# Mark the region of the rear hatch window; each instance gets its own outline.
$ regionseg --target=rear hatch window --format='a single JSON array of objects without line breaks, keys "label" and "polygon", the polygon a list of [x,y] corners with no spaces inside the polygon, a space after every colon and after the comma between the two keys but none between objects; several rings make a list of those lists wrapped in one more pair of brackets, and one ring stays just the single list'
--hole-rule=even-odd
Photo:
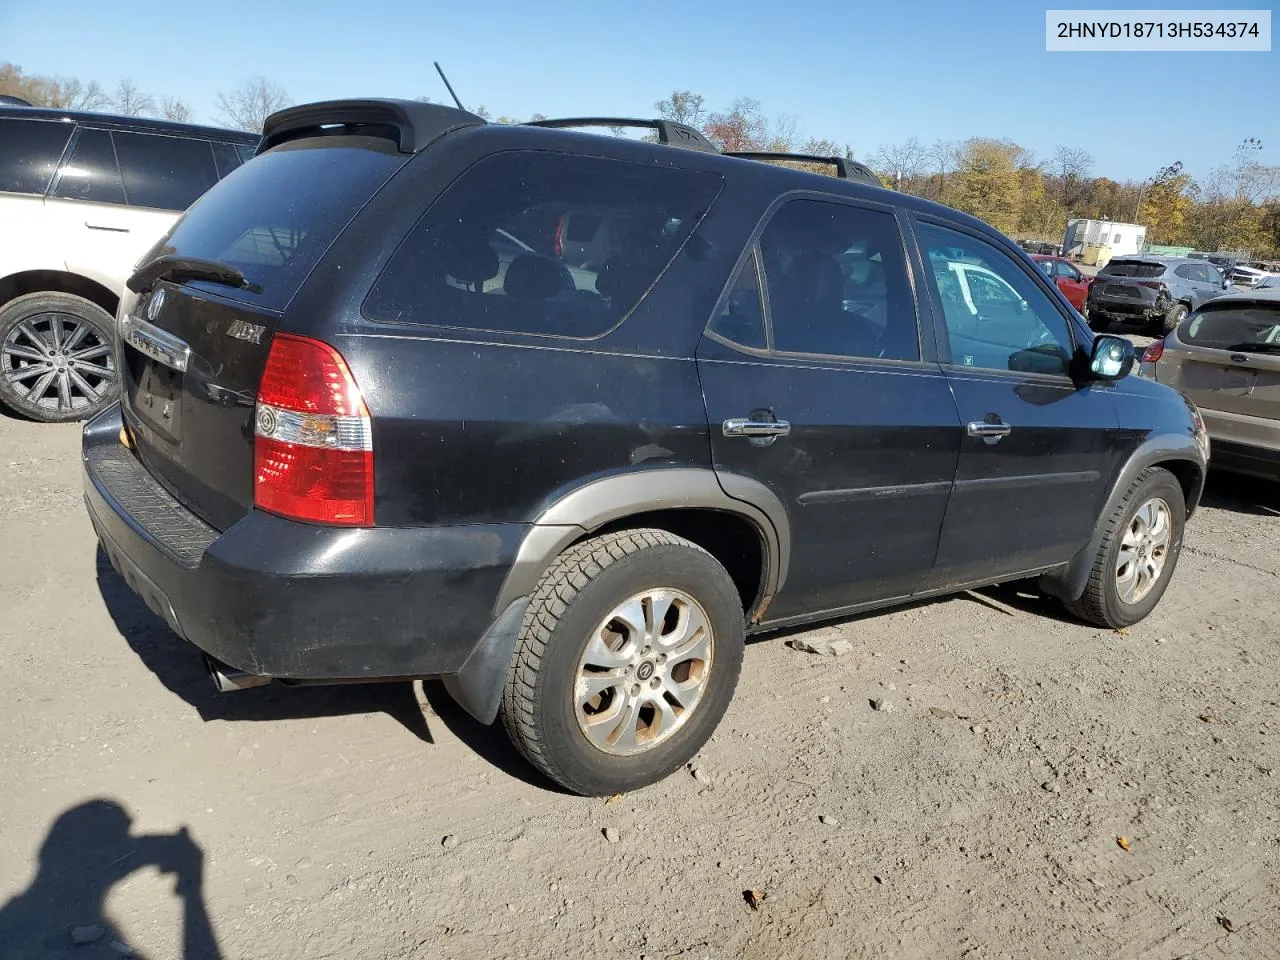
[{"label": "rear hatch window", "polygon": [[[345,226],[406,159],[388,140],[353,136],[297,140],[273,149],[247,163],[219,182],[186,213],[166,240],[152,250],[147,259],[169,253],[226,263],[240,270],[252,286],[241,289],[207,284],[211,292],[273,310],[282,310]],[[202,281],[190,281],[191,286],[202,287]]]},{"label": "rear hatch window", "polygon": [[363,312],[372,319],[458,328],[568,337],[595,337],[609,330],[631,311],[676,256],[719,193],[723,180],[714,174],[616,160],[514,150],[484,158],[456,180],[410,232],[367,297]]},{"label": "rear hatch window", "polygon": [[1130,277],[1142,279],[1150,279],[1162,276],[1167,268],[1163,264],[1138,261],[1113,260],[1100,271],[1100,275],[1115,277]]},{"label": "rear hatch window", "polygon": [[1280,305],[1242,305],[1238,307],[1217,307],[1200,312],[1188,319],[1178,334],[1179,339],[1190,345],[1241,352],[1280,352]]}]

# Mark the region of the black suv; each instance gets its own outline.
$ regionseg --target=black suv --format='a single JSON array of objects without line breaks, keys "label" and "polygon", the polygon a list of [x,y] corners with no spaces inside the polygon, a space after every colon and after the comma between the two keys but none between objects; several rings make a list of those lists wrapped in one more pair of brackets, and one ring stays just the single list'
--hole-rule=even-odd
[{"label": "black suv", "polygon": [[[720,154],[695,131],[654,120],[656,143],[556,129],[571,122],[494,126],[458,109],[390,101],[347,101],[296,107],[270,118],[257,155],[200,199],[143,263],[120,310],[122,402],[86,425],[83,450],[87,506],[104,550],[125,580],[178,633],[203,650],[222,690],[264,683],[441,677],[455,698],[484,723],[501,715],[519,748],[546,775],[581,794],[611,794],[655,781],[692,757],[726,711],[742,663],[744,635],[1030,576],[1084,619],[1117,627],[1144,618],[1165,591],[1205,475],[1207,439],[1196,410],[1168,388],[1127,375],[1134,355],[1128,341],[1091,334],[1047,277],[1007,239],[972,217],[876,186],[858,165],[833,161],[843,179]],[[584,255],[564,234],[590,217],[609,221],[607,248]]]}]

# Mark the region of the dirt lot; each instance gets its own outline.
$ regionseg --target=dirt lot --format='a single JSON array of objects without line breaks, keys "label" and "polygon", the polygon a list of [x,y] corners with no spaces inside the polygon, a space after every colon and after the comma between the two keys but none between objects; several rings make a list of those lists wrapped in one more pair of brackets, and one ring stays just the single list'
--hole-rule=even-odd
[{"label": "dirt lot", "polygon": [[[750,644],[735,705],[692,772],[610,803],[561,795],[531,774],[500,734],[465,718],[436,684],[213,693],[196,656],[147,612],[99,557],[80,499],[77,426],[41,426],[0,417],[0,852],[1,955],[12,957],[209,957],[264,958],[793,957],[1280,957],[1280,486],[1217,477],[1189,533],[1171,591],[1149,621],[1118,634],[1066,622],[1051,604],[1007,590],[988,593],[1001,607],[964,597],[844,623],[818,632],[852,639],[855,652],[836,659],[797,652],[779,638]],[[758,910],[744,902],[745,890],[762,891]]]}]

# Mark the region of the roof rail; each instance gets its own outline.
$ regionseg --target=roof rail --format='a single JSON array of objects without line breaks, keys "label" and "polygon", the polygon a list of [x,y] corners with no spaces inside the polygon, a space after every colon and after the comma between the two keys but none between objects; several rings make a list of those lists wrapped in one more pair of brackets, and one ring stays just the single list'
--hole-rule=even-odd
[{"label": "roof rail", "polygon": [[686,125],[663,119],[647,119],[591,117],[581,118],[548,119],[531,121],[526,125],[553,128],[595,127],[622,127],[656,129],[659,142],[666,145],[712,153],[720,153],[718,149],[699,132]]},{"label": "roof rail", "polygon": [[268,117],[264,123],[263,136],[257,150],[259,154],[281,143],[304,136],[325,127],[349,127],[372,126],[393,128],[398,149],[403,153],[417,153],[442,134],[460,127],[485,124],[483,119],[471,113],[451,107],[423,102],[386,99],[355,99],[318,102],[287,108]]},{"label": "roof rail", "polygon": [[831,157],[781,152],[741,151],[726,151],[724,155],[739,158],[755,160],[776,160],[831,165],[835,167],[838,178],[853,180],[877,186],[884,186],[869,168],[857,161],[842,157]]}]

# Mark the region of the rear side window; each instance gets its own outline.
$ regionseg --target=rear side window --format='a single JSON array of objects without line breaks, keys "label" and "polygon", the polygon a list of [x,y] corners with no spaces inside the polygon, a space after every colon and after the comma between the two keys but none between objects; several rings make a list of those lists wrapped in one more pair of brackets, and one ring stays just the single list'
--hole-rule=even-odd
[{"label": "rear side window", "polygon": [[220,294],[281,310],[294,295],[310,271],[356,213],[405,160],[387,139],[346,136],[293,141],[271,150],[221,180],[182,216],[165,245],[152,250],[151,257],[169,253],[224,262],[241,269],[252,288],[209,287]]},{"label": "rear side window", "polygon": [[73,125],[67,122],[14,119],[0,119],[0,191],[42,195],[46,192],[68,140],[73,130]]},{"label": "rear side window", "polygon": [[1183,342],[1198,346],[1242,352],[1280,352],[1280,306],[1248,304],[1237,306],[1222,306],[1204,310],[1188,319],[1177,335]]},{"label": "rear side window", "polygon": [[887,212],[816,200],[795,200],[783,205],[769,222],[760,240],[771,323],[773,349],[779,352],[904,360],[920,359],[914,299],[910,289],[900,232],[895,217]]},{"label": "rear side window", "polygon": [[169,210],[184,210],[219,179],[210,143],[205,140],[137,133],[115,132],[113,136],[127,200],[130,205]]},{"label": "rear side window", "polygon": [[63,166],[52,194],[60,198],[102,203],[125,204],[125,198],[110,133],[104,130],[82,128],[71,155]]},{"label": "rear side window", "polygon": [[[496,154],[481,160],[455,181],[409,233],[366,299],[365,313],[374,319],[458,328],[584,338],[603,334],[631,311],[684,244],[720,190],[722,180],[714,175],[614,160],[524,151]],[[595,241],[588,250],[568,238],[581,230]]]},{"label": "rear side window", "polygon": [[211,145],[219,177],[225,177],[240,166],[244,161],[238,149],[236,144],[214,141]]},{"label": "rear side window", "polygon": [[1101,275],[1119,277],[1131,277],[1143,279],[1149,279],[1162,276],[1166,268],[1163,264],[1132,261],[1113,261],[1100,271]]}]

